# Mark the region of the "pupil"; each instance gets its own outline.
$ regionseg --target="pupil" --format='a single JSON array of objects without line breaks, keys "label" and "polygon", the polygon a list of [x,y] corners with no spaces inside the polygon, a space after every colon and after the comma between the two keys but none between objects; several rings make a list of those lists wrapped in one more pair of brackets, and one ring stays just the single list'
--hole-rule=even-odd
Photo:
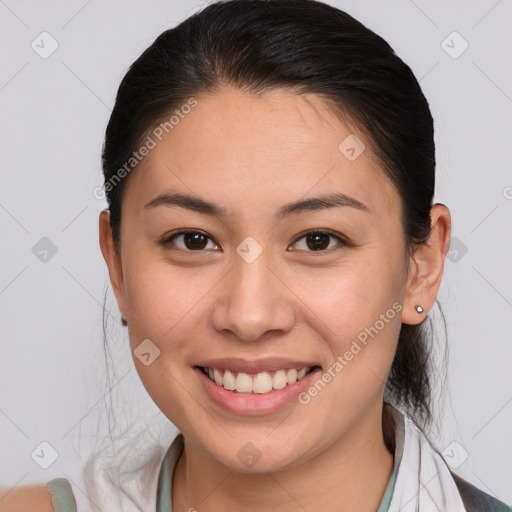
[{"label": "pupil", "polygon": [[[324,234],[318,233],[314,233],[316,234],[311,234],[307,236],[308,248],[309,248],[313,250],[317,250],[324,249],[329,246],[328,236]],[[325,243],[318,245],[318,241],[319,242],[323,241],[321,240],[323,239]],[[308,243],[311,241],[313,242],[312,246]]]},{"label": "pupil", "polygon": [[[184,238],[185,244],[188,249],[203,249],[206,244],[204,243],[206,238],[205,236],[199,233],[185,233]],[[203,243],[200,242],[202,241]]]}]

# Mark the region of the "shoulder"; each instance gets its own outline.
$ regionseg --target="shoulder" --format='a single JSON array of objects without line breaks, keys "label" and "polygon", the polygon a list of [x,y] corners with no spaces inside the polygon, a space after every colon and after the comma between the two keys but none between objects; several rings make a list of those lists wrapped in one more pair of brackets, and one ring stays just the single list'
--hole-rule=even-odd
[{"label": "shoulder", "polygon": [[452,473],[452,476],[456,484],[467,511],[470,512],[512,512],[512,508],[503,502],[498,500],[490,495],[479,489],[456,474]]},{"label": "shoulder", "polygon": [[48,482],[46,485],[34,485],[18,487],[12,489],[4,488],[0,488],[0,499],[2,507],[1,512],[25,512],[29,510],[35,512],[77,512],[76,502],[69,481],[64,478],[58,478]]},{"label": "shoulder", "polygon": [[0,488],[0,497],[2,508],[2,512],[25,512],[29,510],[36,512],[54,512],[51,495],[48,489],[45,485],[31,485],[27,486],[17,487],[13,489],[5,488]]}]

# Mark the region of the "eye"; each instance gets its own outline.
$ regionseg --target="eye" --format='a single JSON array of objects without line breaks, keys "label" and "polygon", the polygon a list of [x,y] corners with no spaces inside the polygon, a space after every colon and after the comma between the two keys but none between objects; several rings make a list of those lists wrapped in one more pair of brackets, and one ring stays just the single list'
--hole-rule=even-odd
[{"label": "eye", "polygon": [[[179,250],[187,252],[198,252],[208,249],[208,241],[212,241],[213,249],[220,249],[219,245],[203,232],[195,230],[188,230],[175,233],[167,237],[159,243],[167,249],[173,251]],[[331,242],[333,238],[339,242],[333,246],[349,246],[350,244],[343,237],[328,230],[315,229],[317,230],[311,230],[303,234],[295,241],[294,245],[298,245],[300,241],[304,239],[305,243],[299,250],[304,250],[308,252],[326,252],[327,249],[332,249]],[[180,239],[181,244],[175,242]],[[171,247],[175,245],[178,249]]]},{"label": "eye", "polygon": [[[175,250],[169,245],[177,245],[178,249],[191,252],[199,252],[197,251],[207,250],[208,240],[212,241],[214,250],[219,247],[212,239],[202,232],[193,230],[188,230],[186,231],[181,231],[170,236],[161,241],[162,245],[170,250]],[[183,245],[176,244],[174,240],[181,240]]]},{"label": "eye", "polygon": [[325,252],[326,249],[330,249],[333,247],[330,243],[329,239],[336,239],[339,243],[334,245],[342,246],[349,245],[341,236],[333,233],[332,231],[318,229],[316,230],[312,230],[305,233],[295,242],[296,246],[303,238],[305,242],[302,247],[299,247],[299,250],[305,250],[309,252],[316,252],[321,251]]}]

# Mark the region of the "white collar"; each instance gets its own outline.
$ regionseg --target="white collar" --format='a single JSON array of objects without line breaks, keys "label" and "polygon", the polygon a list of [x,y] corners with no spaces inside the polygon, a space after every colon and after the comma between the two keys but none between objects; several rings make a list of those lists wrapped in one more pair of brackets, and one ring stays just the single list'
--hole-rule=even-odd
[{"label": "white collar", "polygon": [[389,409],[395,421],[395,439],[397,446],[396,452],[401,453],[401,458],[393,493],[388,512],[438,512],[442,511],[457,512],[466,512],[464,505],[455,482],[445,461],[408,414],[390,405]]}]

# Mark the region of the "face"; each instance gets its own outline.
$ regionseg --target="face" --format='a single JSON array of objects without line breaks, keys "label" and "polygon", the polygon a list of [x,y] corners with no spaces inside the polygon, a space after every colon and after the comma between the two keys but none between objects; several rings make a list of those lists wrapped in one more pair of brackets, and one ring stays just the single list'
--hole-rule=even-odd
[{"label": "face", "polygon": [[[237,471],[271,471],[294,467],[342,440],[355,440],[379,421],[385,384],[394,355],[402,317],[401,309],[406,292],[408,267],[402,226],[400,197],[377,164],[365,135],[336,117],[320,97],[280,90],[257,97],[228,89],[215,95],[196,97],[197,105],[150,151],[130,178],[122,204],[120,261],[110,266],[112,277],[118,264],[119,273],[113,282],[118,303],[129,323],[129,335],[136,368],[148,393],[160,409],[201,452]],[[155,199],[163,194],[190,195],[217,206],[218,212],[190,201],[185,204]],[[294,208],[288,205],[331,194],[331,203],[313,201]],[[216,384],[200,367],[219,369]],[[311,370],[298,380],[293,370],[305,367]],[[251,456],[261,460],[253,467],[248,462]]]}]

